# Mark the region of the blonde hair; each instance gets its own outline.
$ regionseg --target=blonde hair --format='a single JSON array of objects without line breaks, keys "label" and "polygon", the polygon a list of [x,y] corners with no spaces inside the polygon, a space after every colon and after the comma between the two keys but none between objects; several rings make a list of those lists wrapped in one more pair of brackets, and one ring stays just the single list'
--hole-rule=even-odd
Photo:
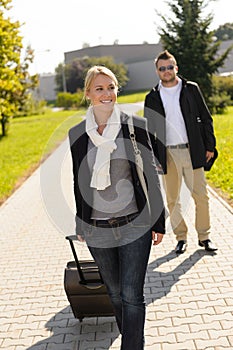
[{"label": "blonde hair", "polygon": [[118,88],[118,81],[114,73],[109,69],[103,66],[92,66],[87,72],[84,85],[84,97],[86,98],[87,93],[90,89],[91,84],[94,79],[99,75],[101,74],[106,76],[112,79],[114,82],[117,88]]}]

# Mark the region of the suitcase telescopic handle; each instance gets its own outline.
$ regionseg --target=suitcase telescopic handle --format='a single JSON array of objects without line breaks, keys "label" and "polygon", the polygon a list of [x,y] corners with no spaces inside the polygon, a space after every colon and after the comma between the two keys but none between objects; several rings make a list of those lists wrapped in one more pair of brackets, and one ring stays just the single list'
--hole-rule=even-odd
[{"label": "suitcase telescopic handle", "polygon": [[83,272],[81,267],[79,261],[74,245],[73,241],[78,239],[76,235],[69,235],[71,236],[66,236],[66,239],[69,241],[71,248],[75,261],[79,275],[80,279],[79,283],[85,285],[89,285],[89,284],[93,285],[97,284],[99,288],[100,286],[99,284],[100,282],[102,286],[104,283],[102,277],[99,271],[98,272],[100,277],[98,278],[100,279],[86,279]]},{"label": "suitcase telescopic handle", "polygon": [[86,281],[82,270],[80,265],[76,251],[74,245],[73,240],[77,240],[77,237],[74,235],[70,235],[72,236],[66,236],[66,239],[69,241],[71,248],[75,261],[79,274],[80,278],[80,283],[85,284],[87,284],[87,281]]}]

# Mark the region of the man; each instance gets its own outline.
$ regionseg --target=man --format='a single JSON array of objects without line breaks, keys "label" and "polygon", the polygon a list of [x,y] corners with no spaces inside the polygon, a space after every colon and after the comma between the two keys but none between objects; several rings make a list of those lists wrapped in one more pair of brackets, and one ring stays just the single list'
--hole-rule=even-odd
[{"label": "man", "polygon": [[163,178],[172,228],[176,236],[178,242],[175,249],[177,255],[185,252],[187,245],[187,226],[181,212],[180,194],[182,181],[182,178],[190,191],[195,203],[195,227],[198,234],[198,244],[207,251],[216,251],[217,249],[213,244],[209,238],[210,230],[210,220],[207,188],[204,171],[204,167],[209,160],[213,157],[216,144],[213,128],[213,121],[198,85],[194,82],[188,81],[177,75],[178,71],[178,67],[174,56],[166,50],[161,52],[155,61],[156,71],[160,79],[159,83],[147,94],[145,99],[144,114],[148,121],[148,125],[151,137],[152,146],[156,157],[163,173]]}]

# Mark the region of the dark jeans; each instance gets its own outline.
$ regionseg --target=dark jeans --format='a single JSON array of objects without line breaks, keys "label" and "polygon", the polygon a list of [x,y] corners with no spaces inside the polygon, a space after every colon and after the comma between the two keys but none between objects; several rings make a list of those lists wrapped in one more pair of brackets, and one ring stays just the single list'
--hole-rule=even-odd
[{"label": "dark jeans", "polygon": [[145,314],[144,287],[145,277],[151,246],[151,231],[148,231],[145,235],[131,243],[117,247],[109,248],[102,248],[88,247],[99,268],[114,307],[117,324],[122,336],[121,350],[143,350],[144,346],[144,332]]}]

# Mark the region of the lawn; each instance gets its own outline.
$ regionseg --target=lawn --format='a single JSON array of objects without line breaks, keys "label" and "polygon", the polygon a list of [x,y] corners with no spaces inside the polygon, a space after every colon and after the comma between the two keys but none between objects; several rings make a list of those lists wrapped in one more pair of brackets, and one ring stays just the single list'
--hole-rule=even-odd
[{"label": "lawn", "polygon": [[119,93],[118,100],[119,103],[135,103],[139,102],[144,101],[146,94],[150,91],[139,91],[135,93],[128,93],[121,96],[121,93]]},{"label": "lawn", "polygon": [[68,129],[73,125],[81,121],[81,116],[85,114],[85,110],[75,111],[62,111],[54,112],[50,110],[42,115],[18,118],[13,119],[11,122],[9,134],[8,136],[0,139],[0,204],[32,173],[49,153],[67,136]]},{"label": "lawn", "polygon": [[219,156],[212,168],[210,172],[206,172],[206,176],[209,184],[217,190],[228,202],[230,204],[233,206],[233,178],[232,174],[233,160],[233,106],[231,106],[224,115],[217,115],[213,116],[214,121],[214,125],[217,142],[217,147],[219,154]]}]

